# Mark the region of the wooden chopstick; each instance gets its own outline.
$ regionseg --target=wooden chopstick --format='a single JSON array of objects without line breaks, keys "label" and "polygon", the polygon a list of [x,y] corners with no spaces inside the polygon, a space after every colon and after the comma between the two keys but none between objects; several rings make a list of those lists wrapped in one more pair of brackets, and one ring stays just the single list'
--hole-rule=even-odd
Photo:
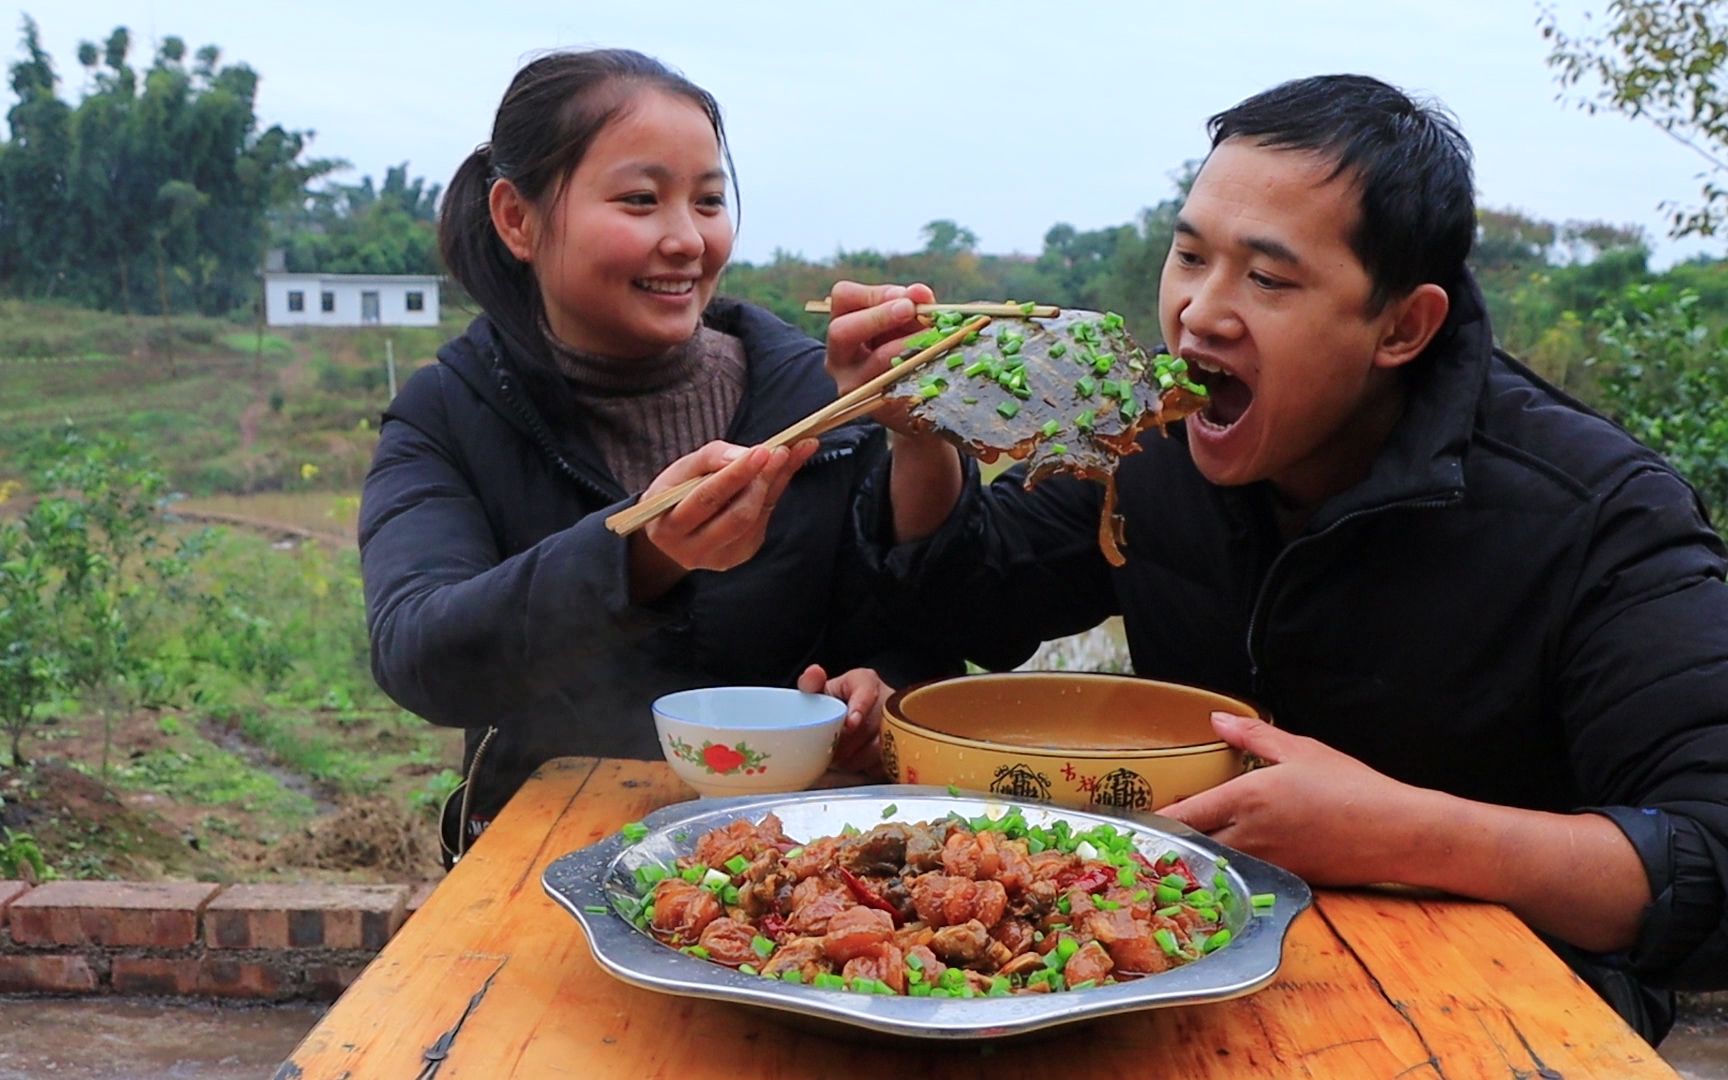
[{"label": "wooden chopstick", "polygon": [[[981,315],[971,320],[939,341],[783,430],[761,444],[770,449],[788,445],[803,438],[820,435],[869,411],[879,404],[883,391],[892,384],[946,354],[966,338],[991,322],[989,315]],[[616,535],[628,536],[682,502],[707,476],[695,477],[609,516],[604,523]]]},{"label": "wooden chopstick", "polygon": [[[969,302],[945,304],[916,304],[916,315],[927,315],[939,312],[955,312],[963,314],[1013,318],[1053,318],[1061,315],[1062,308],[1051,305],[1034,305],[1030,313],[1020,304],[988,302]],[[831,299],[805,301],[804,309],[805,313],[826,314],[831,313]]]}]

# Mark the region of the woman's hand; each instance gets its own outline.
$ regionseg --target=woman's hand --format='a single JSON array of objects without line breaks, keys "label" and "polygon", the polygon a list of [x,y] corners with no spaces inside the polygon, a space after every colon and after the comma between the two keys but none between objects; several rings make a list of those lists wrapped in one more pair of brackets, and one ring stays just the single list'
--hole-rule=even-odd
[{"label": "woman's hand", "polygon": [[675,461],[660,473],[644,492],[644,499],[698,476],[707,477],[684,500],[630,537],[632,598],[640,603],[661,595],[690,569],[728,570],[750,560],[761,547],[772,512],[794,473],[807,461],[819,445],[817,439],[805,439],[788,448],[745,447],[714,441]]},{"label": "woman's hand", "polygon": [[883,704],[893,691],[872,668],[856,668],[830,680],[821,665],[812,664],[801,674],[797,686],[802,692],[826,694],[847,702],[848,710],[831,767],[840,771],[881,775],[881,763],[879,738]]}]

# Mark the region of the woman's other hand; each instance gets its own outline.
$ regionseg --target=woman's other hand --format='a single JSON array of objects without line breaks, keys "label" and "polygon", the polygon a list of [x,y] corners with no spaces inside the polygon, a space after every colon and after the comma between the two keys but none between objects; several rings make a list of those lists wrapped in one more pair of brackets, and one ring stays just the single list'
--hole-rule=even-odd
[{"label": "woman's other hand", "polygon": [[879,737],[883,705],[893,691],[872,668],[854,668],[830,680],[822,666],[811,664],[798,679],[798,689],[805,692],[826,694],[846,702],[848,709],[831,767],[836,770],[878,776],[882,775]]}]

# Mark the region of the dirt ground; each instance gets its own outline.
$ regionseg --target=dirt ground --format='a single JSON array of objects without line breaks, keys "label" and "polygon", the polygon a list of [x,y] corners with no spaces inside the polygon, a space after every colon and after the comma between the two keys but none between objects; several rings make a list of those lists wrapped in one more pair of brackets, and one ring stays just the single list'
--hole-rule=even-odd
[{"label": "dirt ground", "polygon": [[[210,805],[120,784],[118,766],[171,746],[172,738],[163,732],[160,712],[142,710],[115,722],[107,752],[112,784],[101,780],[104,736],[99,721],[82,720],[75,730],[39,743],[30,770],[0,770],[0,825],[31,834],[62,876],[93,876],[129,880],[197,879],[230,881],[269,880],[395,883],[430,880],[442,875],[430,809],[413,805],[409,796],[437,766],[405,765],[382,791],[365,797],[340,795],[270,766],[260,754],[253,764],[309,798],[315,813],[285,820],[279,808],[238,802]],[[227,749],[236,745],[233,736],[222,740]]]}]

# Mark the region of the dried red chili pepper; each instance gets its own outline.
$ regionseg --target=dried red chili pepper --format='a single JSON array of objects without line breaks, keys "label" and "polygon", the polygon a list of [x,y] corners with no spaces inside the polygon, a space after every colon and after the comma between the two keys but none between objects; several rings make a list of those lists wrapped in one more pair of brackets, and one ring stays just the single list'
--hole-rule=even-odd
[{"label": "dried red chili pepper", "polygon": [[888,912],[892,917],[894,925],[898,927],[904,922],[903,917],[897,908],[874,891],[866,882],[851,871],[843,867],[837,867],[845,883],[858,901],[865,906]]}]

